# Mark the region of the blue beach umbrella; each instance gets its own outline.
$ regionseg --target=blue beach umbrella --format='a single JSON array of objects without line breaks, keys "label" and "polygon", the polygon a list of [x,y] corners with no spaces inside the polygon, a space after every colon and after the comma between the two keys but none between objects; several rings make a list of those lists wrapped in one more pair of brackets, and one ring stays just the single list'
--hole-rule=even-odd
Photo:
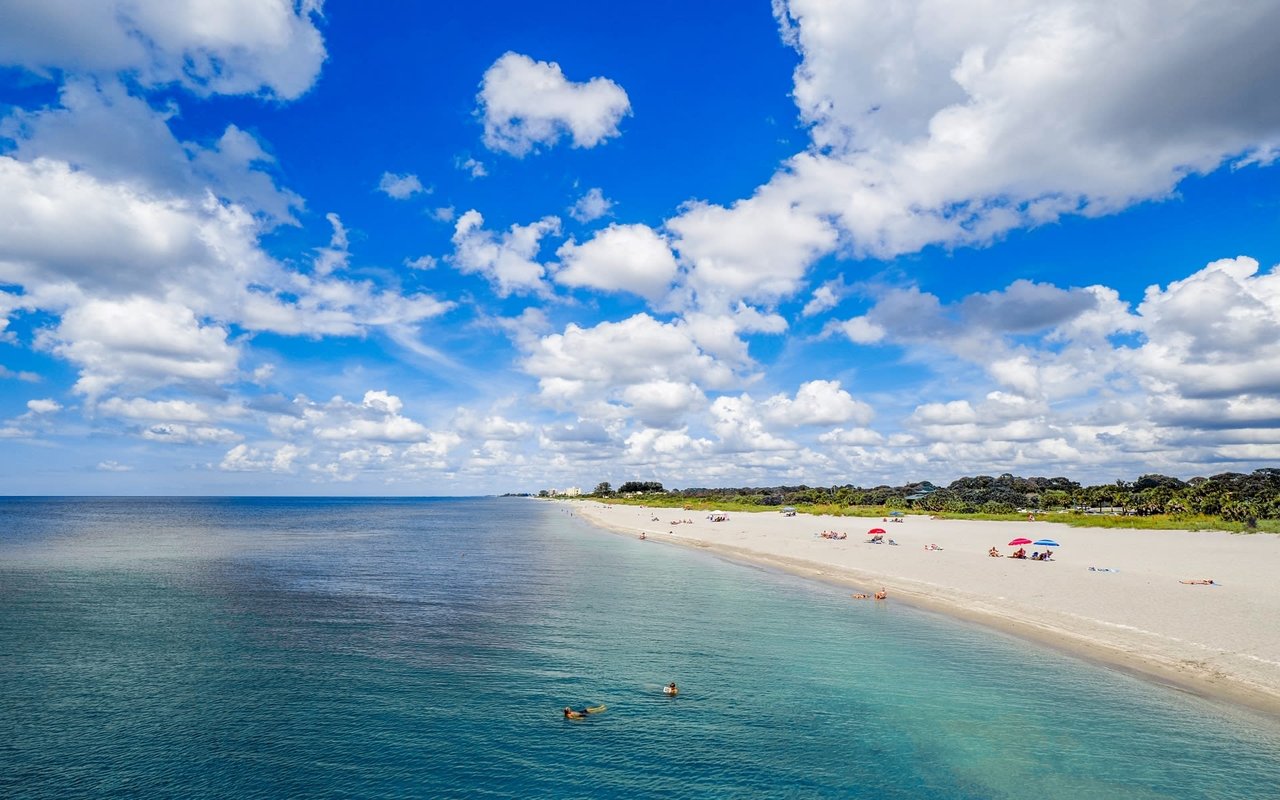
[{"label": "blue beach umbrella", "polygon": [[1031,543],[1035,546],[1056,547],[1060,547],[1059,543],[1051,539],[1041,539]]}]

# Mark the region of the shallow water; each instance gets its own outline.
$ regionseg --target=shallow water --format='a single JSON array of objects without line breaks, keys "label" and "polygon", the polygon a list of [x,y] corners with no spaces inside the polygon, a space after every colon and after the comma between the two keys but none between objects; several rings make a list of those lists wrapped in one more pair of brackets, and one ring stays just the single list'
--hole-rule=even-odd
[{"label": "shallow water", "polygon": [[[717,559],[707,554],[599,532],[552,504],[526,500],[0,499],[0,796],[367,797],[425,796],[1015,798],[1259,798],[1280,796],[1280,722],[1182,694],[978,628],[892,603],[852,602],[844,590]],[[564,721],[559,709],[599,703],[610,709],[581,722]],[[660,694],[670,679],[682,686],[676,699]]]}]

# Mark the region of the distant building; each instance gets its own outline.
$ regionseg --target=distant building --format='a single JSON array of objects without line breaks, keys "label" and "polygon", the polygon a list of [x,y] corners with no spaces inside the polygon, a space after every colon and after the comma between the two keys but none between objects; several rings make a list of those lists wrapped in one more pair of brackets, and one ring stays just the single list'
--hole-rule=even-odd
[{"label": "distant building", "polygon": [[925,481],[914,493],[905,496],[904,501],[913,502],[924,499],[940,488],[933,485]]}]

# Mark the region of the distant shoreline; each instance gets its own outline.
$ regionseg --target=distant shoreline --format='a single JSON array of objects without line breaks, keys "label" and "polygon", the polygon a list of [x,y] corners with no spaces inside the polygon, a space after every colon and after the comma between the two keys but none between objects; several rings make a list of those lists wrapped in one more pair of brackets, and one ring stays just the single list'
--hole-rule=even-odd
[{"label": "distant shoreline", "polygon": [[[1280,717],[1280,601],[1273,565],[1280,563],[1280,537],[1208,532],[1074,528],[1052,523],[937,520],[911,515],[898,525],[878,518],[811,516],[784,517],[775,512],[732,512],[726,522],[710,523],[705,512],[570,500],[570,507],[598,528],[709,551],[730,559],[776,568],[804,577],[866,591],[886,587],[890,599],[989,627],[1201,696]],[[1014,536],[1061,541],[1050,563],[987,557],[991,545],[1008,554]],[[901,546],[866,544],[866,530],[879,526]],[[847,532],[847,540],[831,541],[817,535],[825,529]],[[1218,586],[1185,585],[1178,581],[1212,577]],[[940,551],[925,551],[925,544],[938,544]],[[1115,572],[1089,571],[1090,566]]]}]

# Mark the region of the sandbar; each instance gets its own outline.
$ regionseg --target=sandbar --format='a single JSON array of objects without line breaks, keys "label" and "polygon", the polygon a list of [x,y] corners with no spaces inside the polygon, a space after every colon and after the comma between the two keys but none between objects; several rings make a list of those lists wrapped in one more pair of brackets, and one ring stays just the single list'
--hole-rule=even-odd
[{"label": "sandbar", "polygon": [[[986,625],[1200,695],[1280,716],[1280,535],[1198,531],[1078,528],[1048,521],[1008,522],[933,519],[926,515],[907,515],[898,524],[887,519],[807,515],[785,516],[776,512],[730,512],[726,521],[712,522],[706,512],[579,501],[570,501],[574,510],[597,527],[646,539],[709,550],[727,558],[769,566],[869,593],[884,586],[891,602],[902,602]],[[1006,544],[1017,537],[1060,542],[1048,563],[988,556],[993,546],[1006,555],[1017,549]],[[867,543],[871,528],[883,528],[899,545]],[[824,531],[846,532],[848,539],[832,540],[819,536]],[[1179,581],[1212,579],[1215,585],[1188,585]]]}]

